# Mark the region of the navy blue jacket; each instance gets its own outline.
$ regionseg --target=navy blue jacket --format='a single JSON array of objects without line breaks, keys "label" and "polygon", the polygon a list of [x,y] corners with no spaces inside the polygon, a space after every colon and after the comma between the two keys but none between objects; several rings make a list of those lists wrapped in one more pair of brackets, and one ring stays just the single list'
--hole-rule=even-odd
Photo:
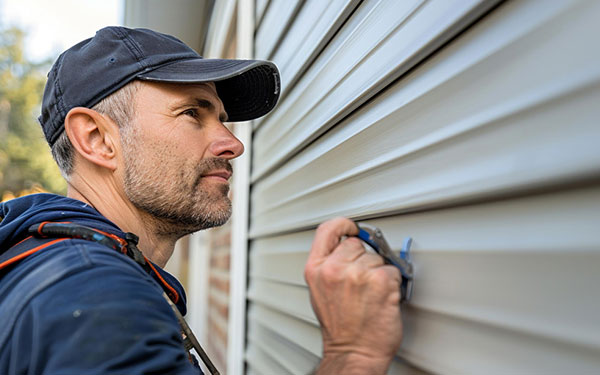
[{"label": "navy blue jacket", "polygon": [[[150,275],[127,256],[98,243],[79,239],[69,239],[47,247],[0,271],[0,374],[74,374],[200,374],[200,369],[191,364],[182,343],[179,327],[175,315],[161,294],[162,290],[155,274]],[[124,233],[115,225],[90,206],[79,201],[51,194],[36,194],[0,203],[0,256],[11,246],[27,236],[27,227],[45,221],[67,221],[87,226],[124,237]],[[156,266],[157,270],[179,295],[177,306],[183,315],[186,311],[184,291],[179,281]]]}]

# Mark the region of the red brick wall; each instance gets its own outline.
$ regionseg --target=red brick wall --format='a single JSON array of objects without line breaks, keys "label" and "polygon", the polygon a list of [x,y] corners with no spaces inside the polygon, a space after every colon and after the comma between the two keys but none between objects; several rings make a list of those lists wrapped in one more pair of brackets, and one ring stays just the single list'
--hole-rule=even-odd
[{"label": "red brick wall", "polygon": [[[215,228],[209,230],[210,264],[210,269],[208,277],[208,307],[206,337],[207,347],[207,351],[217,368],[221,374],[227,374],[227,355],[230,281],[231,243],[231,219],[225,225]],[[235,195],[232,188],[229,197],[233,200]],[[230,131],[231,129],[231,124],[227,124]],[[236,177],[235,170],[232,178]]]},{"label": "red brick wall", "polygon": [[208,297],[207,350],[217,367],[222,374],[226,374],[227,353],[229,301],[229,286],[231,229],[231,225],[228,222],[226,225],[216,228],[210,230],[210,248],[211,248]]}]

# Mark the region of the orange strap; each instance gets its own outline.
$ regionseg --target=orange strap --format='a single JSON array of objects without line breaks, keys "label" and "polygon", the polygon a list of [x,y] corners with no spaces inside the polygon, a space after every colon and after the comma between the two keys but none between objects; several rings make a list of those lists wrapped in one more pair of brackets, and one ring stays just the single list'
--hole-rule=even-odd
[{"label": "orange strap", "polygon": [[163,285],[167,288],[169,292],[169,296],[174,303],[177,303],[179,299],[179,296],[175,289],[168,284],[156,269],[152,263],[144,256],[144,258],[149,266],[150,266]]},{"label": "orange strap", "polygon": [[[60,238],[48,242],[36,247],[31,249],[1,263],[0,264],[0,269],[2,269],[25,258],[30,255],[42,249],[59,242],[66,240],[71,238]],[[28,239],[33,237],[29,237],[18,243],[21,243]]]},{"label": "orange strap", "polygon": [[[64,240],[72,239],[70,236],[65,238],[59,238],[45,243],[41,245],[26,251],[1,263],[0,264],[0,269],[15,263],[40,250],[51,245]],[[176,290],[169,284],[167,282],[156,269],[152,263],[144,256],[145,261],[156,275],[162,285],[167,289],[167,293],[172,301],[176,304],[179,300],[179,296]],[[93,228],[91,229],[115,240],[121,245],[121,251],[123,254],[127,254],[127,248],[128,244],[127,241],[116,235]],[[70,222],[50,222],[46,221],[39,224],[37,231],[39,236],[43,238],[47,238],[42,232],[43,226],[50,223],[71,224]],[[34,238],[30,236],[14,245],[14,246],[18,245],[29,239]]]}]

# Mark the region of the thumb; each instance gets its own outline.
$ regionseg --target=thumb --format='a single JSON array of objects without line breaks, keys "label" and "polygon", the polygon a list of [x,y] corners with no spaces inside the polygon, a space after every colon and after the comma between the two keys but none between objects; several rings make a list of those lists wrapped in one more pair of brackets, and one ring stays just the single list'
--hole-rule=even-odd
[{"label": "thumb", "polygon": [[338,245],[342,237],[347,236],[353,236],[358,235],[359,230],[355,222],[349,219],[340,217],[326,221],[317,228],[315,236],[309,255],[308,262],[319,262],[331,254]]}]

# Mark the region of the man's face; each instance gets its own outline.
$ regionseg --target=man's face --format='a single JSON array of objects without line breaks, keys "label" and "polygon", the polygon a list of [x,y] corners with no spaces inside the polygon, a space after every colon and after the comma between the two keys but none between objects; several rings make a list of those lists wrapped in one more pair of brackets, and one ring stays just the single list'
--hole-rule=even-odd
[{"label": "man's face", "polygon": [[222,123],[227,117],[222,103],[217,94],[214,84],[173,84],[144,82],[135,97],[135,114],[132,123],[122,128],[122,140],[124,168],[123,183],[125,194],[136,207],[150,215],[161,233],[180,236],[203,229],[224,224],[231,215],[231,203],[228,197],[229,181],[232,171],[229,160],[243,154],[243,146]]}]

